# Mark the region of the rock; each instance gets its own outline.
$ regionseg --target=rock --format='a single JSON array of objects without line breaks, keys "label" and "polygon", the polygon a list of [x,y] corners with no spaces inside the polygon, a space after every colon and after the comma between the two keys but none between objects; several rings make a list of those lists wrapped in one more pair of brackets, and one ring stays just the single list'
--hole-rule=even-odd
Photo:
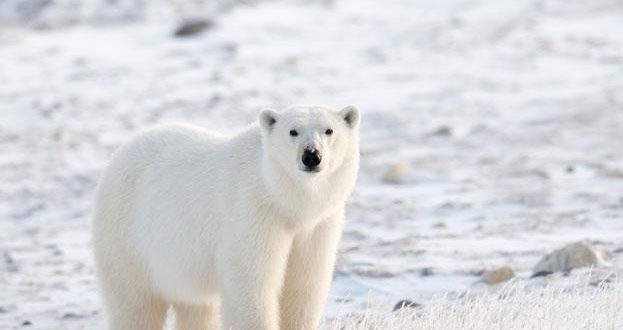
[{"label": "rock", "polygon": [[611,277],[607,277],[602,279],[601,279],[590,282],[589,285],[600,288],[608,285],[611,284],[616,281]]},{"label": "rock", "polygon": [[440,126],[429,135],[434,136],[438,136],[447,137],[452,136],[453,133],[451,128],[447,126]]},{"label": "rock", "polygon": [[398,184],[405,182],[410,173],[410,168],[408,164],[404,163],[396,163],[389,166],[385,172],[383,176],[383,181],[387,183]]},{"label": "rock", "polygon": [[377,278],[388,278],[396,276],[396,274],[388,270],[375,268],[371,266],[362,266],[355,270],[356,274],[368,277]]},{"label": "rock", "polygon": [[492,270],[486,271],[482,276],[482,281],[489,285],[493,285],[505,282],[515,277],[515,273],[511,267],[507,266],[505,266]]},{"label": "rock", "polygon": [[178,37],[184,37],[197,35],[207,29],[212,28],[214,24],[211,20],[207,19],[191,19],[193,20],[188,20],[181,23],[175,31],[174,35]]},{"label": "rock", "polygon": [[0,270],[5,270],[8,272],[17,272],[19,271],[19,267],[16,262],[15,260],[8,251],[4,251],[2,257],[2,259],[0,259]]},{"label": "rock", "polygon": [[587,243],[583,241],[580,241],[566,246],[551,253],[546,255],[537,263],[533,269],[533,274],[542,274],[544,275],[556,272],[568,272],[575,268],[587,267],[603,263],[602,255]]},{"label": "rock", "polygon": [[533,274],[530,278],[542,277],[551,275],[553,273],[549,271],[538,271],[540,272],[533,273]]},{"label": "rock", "polygon": [[425,267],[420,271],[420,275],[424,277],[426,277],[434,275],[434,271],[432,267]]},{"label": "rock", "polygon": [[421,304],[408,300],[401,300],[394,306],[393,311],[397,311],[408,308],[414,308],[421,307]]},{"label": "rock", "polygon": [[71,312],[67,312],[69,313],[65,313],[60,317],[63,319],[74,319],[81,318],[82,316],[78,314]]},{"label": "rock", "polygon": [[482,277],[482,275],[487,271],[483,269],[476,269],[478,270],[474,270],[468,271],[468,274],[474,276]]}]

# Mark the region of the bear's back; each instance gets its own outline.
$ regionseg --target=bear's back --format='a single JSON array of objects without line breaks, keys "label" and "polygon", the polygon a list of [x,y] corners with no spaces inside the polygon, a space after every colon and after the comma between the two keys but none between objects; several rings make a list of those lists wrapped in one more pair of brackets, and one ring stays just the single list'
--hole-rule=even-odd
[{"label": "bear's back", "polygon": [[188,155],[194,152],[199,151],[207,152],[216,151],[217,147],[226,142],[229,138],[200,127],[186,124],[168,124],[148,129],[138,134],[133,140],[128,143],[133,152],[139,152],[139,155],[145,157],[172,157],[179,156],[183,159],[185,154]]}]

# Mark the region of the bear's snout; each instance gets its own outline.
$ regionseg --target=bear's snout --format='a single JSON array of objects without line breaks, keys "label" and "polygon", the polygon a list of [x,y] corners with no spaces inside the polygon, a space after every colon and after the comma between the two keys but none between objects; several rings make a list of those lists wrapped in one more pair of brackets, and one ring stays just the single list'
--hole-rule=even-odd
[{"label": "bear's snout", "polygon": [[318,150],[312,147],[308,147],[304,149],[301,159],[302,162],[305,167],[304,170],[310,172],[315,172],[319,171],[318,166],[321,162],[322,157]]}]

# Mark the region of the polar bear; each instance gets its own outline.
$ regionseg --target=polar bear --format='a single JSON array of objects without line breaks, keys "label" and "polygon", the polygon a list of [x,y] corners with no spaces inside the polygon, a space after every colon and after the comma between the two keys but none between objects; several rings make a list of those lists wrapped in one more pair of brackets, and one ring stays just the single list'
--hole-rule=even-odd
[{"label": "polar bear", "polygon": [[360,114],[355,107],[349,106],[339,111],[316,105],[293,105],[281,113],[268,109],[261,112],[258,122],[233,137],[220,136],[204,129],[187,125],[168,125],[143,132],[118,150],[101,178],[97,189],[93,229],[95,260],[110,329],[162,329],[168,306],[173,306],[177,329],[259,329],[313,329],[317,327],[329,289],[338,241],[342,230],[345,202],[355,183],[359,164],[358,129]]}]

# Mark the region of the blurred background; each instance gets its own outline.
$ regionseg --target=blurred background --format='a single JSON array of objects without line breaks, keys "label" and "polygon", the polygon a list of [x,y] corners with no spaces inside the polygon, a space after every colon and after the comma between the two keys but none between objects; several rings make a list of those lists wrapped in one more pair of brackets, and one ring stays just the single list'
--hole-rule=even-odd
[{"label": "blurred background", "polygon": [[[115,149],[139,129],[177,120],[233,134],[256,119],[261,107],[283,108],[292,103],[319,103],[338,108],[351,103],[362,109],[361,168],[358,184],[349,202],[347,220],[326,315],[328,319],[362,311],[372,305],[388,311],[402,298],[425,304],[434,295],[493,290],[511,277],[537,289],[545,283],[565,284],[588,272],[597,283],[620,273],[623,256],[623,2],[616,0],[426,0],[224,1],[196,0],[1,0],[0,5],[0,328],[74,329],[103,327],[101,304],[96,288],[90,246],[90,210],[97,177]],[[580,241],[584,242],[556,253],[580,253],[574,256],[553,256],[559,263],[542,266],[550,252]]]}]

